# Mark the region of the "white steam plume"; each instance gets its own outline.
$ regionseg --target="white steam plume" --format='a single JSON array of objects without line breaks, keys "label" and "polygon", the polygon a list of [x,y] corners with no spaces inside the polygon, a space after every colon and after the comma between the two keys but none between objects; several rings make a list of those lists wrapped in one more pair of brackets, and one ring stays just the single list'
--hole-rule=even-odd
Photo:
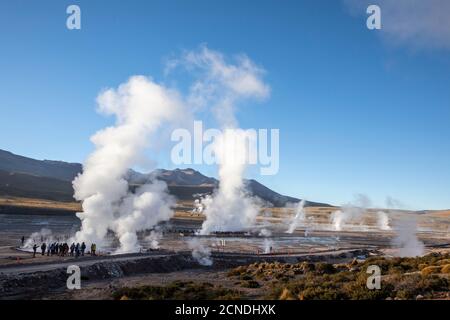
[{"label": "white steam plume", "polygon": [[200,243],[199,239],[195,238],[193,238],[188,241],[188,245],[191,250],[192,250],[192,254],[193,258],[197,260],[199,264],[200,264],[204,266],[211,266],[213,263],[211,259],[211,253],[210,249],[204,246]]},{"label": "white steam plume", "polygon": [[406,257],[412,257],[424,255],[425,249],[423,242],[418,239],[417,234],[417,217],[412,213],[407,213],[399,211],[398,209],[404,209],[408,207],[400,201],[391,197],[387,197],[386,202],[386,206],[391,209],[388,211],[397,213],[396,218],[393,222],[393,228],[395,232],[395,236],[392,242],[392,246],[397,249],[396,254],[397,256]]},{"label": "white steam plume", "polygon": [[219,161],[219,188],[204,211],[206,219],[202,226],[201,234],[208,234],[213,231],[235,231],[253,225],[259,210],[254,201],[247,196],[244,191],[243,179],[248,153],[247,143],[251,137],[247,132],[238,128],[238,123],[234,115],[237,104],[247,98],[264,99],[270,94],[270,87],[261,80],[265,70],[258,67],[247,57],[243,55],[237,57],[235,64],[227,63],[224,56],[218,52],[210,50],[205,46],[201,46],[199,50],[185,53],[181,60],[172,62],[171,67],[179,64],[184,65],[188,70],[199,71],[201,76],[192,86],[189,101],[197,107],[212,106],[212,110],[222,127],[222,133],[213,143],[213,148]]},{"label": "white steam plume", "polygon": [[264,244],[264,253],[267,254],[271,253],[273,248],[273,241],[271,239],[265,238],[264,241],[263,246]]},{"label": "white steam plume", "polygon": [[259,234],[260,235],[258,236],[269,237],[273,234],[272,233],[269,229],[265,228],[261,229],[261,230]]},{"label": "white steam plume", "polygon": [[83,165],[83,172],[74,179],[73,184],[76,200],[82,201],[83,211],[76,214],[82,221],[81,230],[75,234],[76,240],[94,242],[101,246],[109,229],[113,231],[120,241],[118,252],[134,252],[140,250],[136,232],[151,228],[161,221],[169,219],[173,214],[170,208],[174,201],[166,194],[166,186],[163,182],[157,181],[142,186],[132,193],[125,178],[128,169],[139,163],[145,149],[149,147],[149,140],[163,124],[173,121],[182,113],[182,104],[177,94],[143,76],[132,76],[127,83],[122,84],[116,89],[109,89],[100,94],[97,99],[100,112],[107,115],[115,115],[117,124],[99,131],[90,138],[96,148]]},{"label": "white steam plume", "polygon": [[353,203],[349,203],[342,206],[340,210],[335,211],[331,216],[333,226],[336,231],[341,231],[347,223],[351,221],[360,220],[368,207],[370,206],[370,199],[366,196],[362,194],[357,194]]},{"label": "white steam plume", "polygon": [[286,233],[292,234],[298,226],[300,224],[305,222],[306,216],[304,208],[305,202],[305,200],[303,200],[299,202],[296,208],[296,212],[290,224]]},{"label": "white steam plume", "polygon": [[259,209],[255,201],[247,195],[244,189],[244,183],[243,178],[245,167],[245,163],[242,158],[238,159],[240,155],[246,155],[245,137],[246,133],[242,129],[231,130],[227,129],[222,135],[218,137],[214,144],[216,154],[220,161],[219,170],[219,177],[220,183],[219,188],[206,206],[204,212],[206,219],[202,225],[201,234],[208,234],[213,231],[238,231],[244,228],[248,228],[254,225]]},{"label": "white steam plume", "polygon": [[380,230],[387,231],[392,229],[390,226],[390,220],[388,215],[389,214],[383,211],[378,211],[377,214],[377,225]]},{"label": "white steam plume", "polygon": [[163,236],[162,232],[159,230],[152,230],[150,234],[146,238],[146,240],[150,242],[150,248],[153,249],[159,249],[159,243]]},{"label": "white steam plume", "polygon": [[416,218],[410,214],[406,215],[408,216],[404,216],[395,221],[394,228],[396,232],[396,237],[393,239],[392,244],[397,250],[396,255],[403,257],[411,257],[422,256],[424,253],[424,244],[418,238],[416,233],[417,231],[417,222]]},{"label": "white steam plume", "polygon": [[54,235],[53,235],[51,230],[47,228],[42,228],[39,232],[35,232],[30,235],[30,237],[25,240],[24,245],[20,248],[31,250],[34,244],[35,244],[39,245],[43,243],[49,244],[55,242],[59,242]]}]

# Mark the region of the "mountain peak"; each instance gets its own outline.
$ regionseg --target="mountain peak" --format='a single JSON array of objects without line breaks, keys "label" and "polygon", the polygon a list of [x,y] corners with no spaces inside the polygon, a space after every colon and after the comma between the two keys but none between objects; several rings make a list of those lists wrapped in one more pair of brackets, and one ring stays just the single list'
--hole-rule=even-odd
[{"label": "mountain peak", "polygon": [[[0,184],[0,195],[39,197],[46,199],[67,201],[73,197],[72,181],[82,170],[82,164],[50,160],[37,160],[17,155],[0,149],[0,171],[5,180],[9,176],[7,184]],[[180,198],[194,200],[193,195],[200,193],[212,193],[219,185],[219,181],[215,178],[206,176],[192,168],[177,168],[172,170],[158,169],[146,174],[129,169],[125,176],[131,185],[141,185],[156,179],[164,181],[168,186],[169,192]],[[290,202],[297,202],[301,199],[281,195],[253,179],[245,180],[245,186],[249,194],[256,196],[276,206],[283,206]]]}]

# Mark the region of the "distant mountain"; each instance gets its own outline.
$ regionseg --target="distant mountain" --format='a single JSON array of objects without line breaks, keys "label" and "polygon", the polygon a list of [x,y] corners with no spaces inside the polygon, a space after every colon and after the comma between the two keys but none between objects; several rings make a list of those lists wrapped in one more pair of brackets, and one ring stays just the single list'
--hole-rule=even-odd
[{"label": "distant mountain", "polygon": [[71,181],[82,169],[82,165],[78,163],[69,163],[60,161],[42,160],[37,160],[13,154],[13,153],[6,151],[0,149],[0,169],[7,172],[22,173],[36,176],[49,177],[62,180]]},{"label": "distant mountain", "polygon": [[[15,196],[64,201],[73,201],[73,191],[71,182],[77,174],[82,171],[82,165],[77,163],[70,163],[59,161],[37,160],[20,156],[7,151],[0,150],[0,195]],[[158,169],[148,174],[144,174],[130,169],[125,178],[135,187],[150,181],[156,178],[166,182],[170,193],[182,200],[193,200],[196,194],[212,193],[219,186],[219,181],[213,177],[208,177],[193,169],[189,168],[169,170]],[[300,199],[282,195],[268,188],[255,180],[244,180],[248,193],[270,203],[275,206],[284,206],[289,202],[299,202]],[[307,206],[328,206],[327,204],[307,202]]]},{"label": "distant mountain", "polygon": [[74,201],[73,196],[73,189],[70,181],[62,180],[49,177],[42,177],[23,173],[7,172],[0,169],[0,196],[2,195],[29,198],[33,198],[67,202]]},{"label": "distant mountain", "polygon": [[139,173],[131,169],[129,170],[127,175],[127,179],[130,183],[137,184],[142,184],[146,182],[151,181],[155,177],[165,182],[169,186],[196,186],[215,187],[218,185],[218,181],[213,178],[205,176],[199,172],[195,170],[190,168],[186,169],[177,169],[172,170],[158,169],[148,174]]},{"label": "distant mountain", "polygon": [[[246,187],[249,193],[271,203],[277,207],[282,207],[289,203],[296,203],[302,200],[300,199],[288,196],[282,195],[272,190],[255,180],[251,179],[249,180],[245,180]],[[307,201],[305,201],[305,206],[312,207],[325,207],[330,206],[329,204]]]}]

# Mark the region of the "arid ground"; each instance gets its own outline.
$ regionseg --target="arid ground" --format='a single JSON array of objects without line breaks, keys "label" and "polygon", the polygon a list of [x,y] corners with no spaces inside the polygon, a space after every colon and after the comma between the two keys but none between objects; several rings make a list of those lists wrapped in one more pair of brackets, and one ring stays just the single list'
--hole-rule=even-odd
[{"label": "arid ground", "polygon": [[[450,211],[428,211],[420,212],[390,211],[390,218],[394,220],[412,214],[418,223],[417,236],[425,245],[425,258],[395,258],[399,250],[393,244],[394,230],[378,230],[375,217],[376,209],[367,210],[363,217],[357,221],[348,223],[342,231],[335,231],[330,223],[330,215],[339,208],[331,207],[306,207],[306,221],[291,234],[285,233],[294,213],[293,209],[279,208],[265,208],[258,219],[255,230],[239,233],[223,233],[202,237],[193,235],[201,226],[204,217],[192,214],[192,203],[184,201],[178,203],[175,216],[171,221],[163,225],[164,235],[160,242],[160,249],[127,256],[109,255],[114,249],[115,241],[111,239],[111,246],[99,250],[99,255],[95,257],[86,256],[80,258],[38,255],[34,259],[30,252],[17,249],[21,236],[28,237],[46,227],[56,237],[63,239],[79,229],[80,224],[74,213],[81,209],[78,203],[63,203],[39,200],[5,198],[0,200],[3,210],[0,214],[0,281],[3,287],[0,297],[6,299],[24,298],[45,299],[174,299],[186,297],[190,299],[258,299],[262,298],[279,299],[370,299],[374,298],[421,299],[448,299],[450,235]],[[373,294],[364,289],[363,280],[367,278],[365,268],[374,261],[383,266],[383,278],[388,289],[377,294]],[[213,265],[209,267],[201,266],[192,258],[187,242],[195,236],[198,240],[212,251]],[[65,288],[65,269],[70,264],[80,264],[81,269],[87,270],[82,278],[82,289],[72,291]],[[146,233],[141,233],[141,243],[144,249],[149,249],[149,244],[145,239]],[[28,289],[23,287],[30,283],[39,283],[39,289]],[[269,236],[260,234],[263,228],[272,231]],[[138,266],[145,261],[147,267]],[[59,275],[52,278],[51,273]]]}]

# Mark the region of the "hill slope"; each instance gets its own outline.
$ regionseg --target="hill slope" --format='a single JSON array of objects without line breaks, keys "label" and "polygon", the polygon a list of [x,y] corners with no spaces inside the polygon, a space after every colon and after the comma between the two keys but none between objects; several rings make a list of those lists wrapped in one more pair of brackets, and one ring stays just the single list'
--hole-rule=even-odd
[{"label": "hill slope", "polygon": [[75,176],[82,170],[81,164],[75,163],[69,163],[61,161],[41,160],[37,160],[13,154],[13,153],[6,151],[0,149],[0,169],[7,172],[22,173],[36,176],[47,177],[63,180],[72,181]]},{"label": "hill slope", "polygon": [[[70,163],[59,161],[37,160],[17,155],[0,149],[0,196],[9,196],[45,199],[57,201],[73,201],[73,194],[72,181],[76,175],[82,171],[82,165],[77,163]],[[213,177],[208,177],[193,169],[178,169],[170,170],[158,169],[148,174],[140,173],[130,169],[127,174],[126,179],[134,186],[143,184],[156,178],[166,182],[170,193],[181,200],[193,200],[196,194],[212,193],[219,185],[219,181]],[[255,180],[245,180],[247,190],[250,194],[270,203],[275,206],[283,206],[290,202],[298,202],[300,199],[282,195],[266,187]],[[307,206],[327,206],[327,204],[308,202]]]}]

